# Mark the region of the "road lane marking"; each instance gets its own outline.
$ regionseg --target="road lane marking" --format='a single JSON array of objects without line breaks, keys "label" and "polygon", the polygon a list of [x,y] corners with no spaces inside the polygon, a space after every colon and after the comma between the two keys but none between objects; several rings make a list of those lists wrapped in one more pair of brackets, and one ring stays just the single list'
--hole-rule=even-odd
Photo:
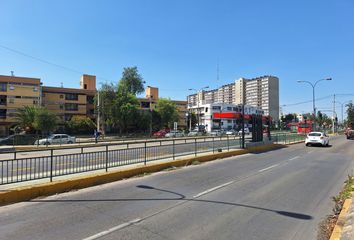
[{"label": "road lane marking", "polygon": [[202,192],[194,196],[193,197],[193,198],[197,198],[201,196],[216,190],[222,188],[235,182],[236,181],[232,181],[225,183],[221,185],[217,186]]},{"label": "road lane marking", "polygon": [[289,161],[295,160],[296,159],[301,157],[299,156],[295,156],[297,157],[294,157],[288,160]]},{"label": "road lane marking", "polygon": [[278,166],[280,164],[276,164],[272,165],[266,168],[260,170],[257,172],[263,172]]},{"label": "road lane marking", "polygon": [[94,240],[100,238],[109,234],[113,232],[129,226],[139,222],[142,220],[139,218],[133,220],[116,226],[109,229],[96,234],[89,237],[82,239],[85,240]]}]

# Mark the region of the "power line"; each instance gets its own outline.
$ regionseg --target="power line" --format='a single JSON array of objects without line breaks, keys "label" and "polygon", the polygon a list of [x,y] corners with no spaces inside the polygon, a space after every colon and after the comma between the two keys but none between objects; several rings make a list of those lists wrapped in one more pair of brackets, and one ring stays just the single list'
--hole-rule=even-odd
[{"label": "power line", "polygon": [[[83,72],[72,68],[57,64],[31,55],[15,49],[5,46],[0,44],[0,47],[11,52],[21,55],[25,57],[30,58],[37,61],[50,65],[72,72],[77,73],[81,75],[84,74]],[[101,78],[103,77],[95,76],[99,79],[106,81],[110,81],[113,82],[110,80],[105,79],[107,78]]]},{"label": "power line", "polygon": [[[305,101],[296,103],[286,104],[280,105],[286,107],[292,106],[303,105],[301,104],[311,103],[314,101],[312,100],[309,100]],[[323,100],[326,99],[330,98],[334,95],[329,95],[327,96],[315,99],[317,101]]]}]

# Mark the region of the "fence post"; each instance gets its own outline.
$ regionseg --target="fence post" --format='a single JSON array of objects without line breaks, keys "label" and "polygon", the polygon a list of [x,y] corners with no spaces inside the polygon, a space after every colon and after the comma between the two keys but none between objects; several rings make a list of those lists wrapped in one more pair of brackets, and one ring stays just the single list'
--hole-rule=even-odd
[{"label": "fence post", "polygon": [[105,163],[106,167],[105,168],[106,172],[108,172],[108,145],[106,145],[106,165]]},{"label": "fence post", "polygon": [[197,140],[196,142],[197,139],[195,137],[195,156],[197,156]]},{"label": "fence post", "polygon": [[175,160],[175,140],[173,140],[173,160]]},{"label": "fence post", "polygon": [[83,154],[83,147],[81,147],[81,154]]},{"label": "fence post", "polygon": [[213,139],[212,144],[213,149],[213,153],[215,153],[214,146],[214,137],[211,139]]},{"label": "fence post", "polygon": [[14,154],[14,159],[15,161],[17,157],[17,153],[15,149]]},{"label": "fence post", "polygon": [[51,157],[50,162],[50,182],[52,182],[53,176],[53,149],[51,149],[51,155],[50,159]]},{"label": "fence post", "polygon": [[145,140],[144,147],[144,165],[146,165],[147,161],[147,144]]},{"label": "fence post", "polygon": [[227,135],[227,146],[229,152],[229,135]]}]

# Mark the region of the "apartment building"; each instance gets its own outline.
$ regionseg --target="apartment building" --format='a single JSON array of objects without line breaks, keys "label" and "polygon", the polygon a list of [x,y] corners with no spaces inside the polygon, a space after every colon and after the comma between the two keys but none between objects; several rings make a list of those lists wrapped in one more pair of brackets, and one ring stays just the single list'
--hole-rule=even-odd
[{"label": "apartment building", "polygon": [[[156,108],[156,105],[159,99],[159,89],[155,87],[147,86],[146,91],[145,89],[146,94],[146,98],[138,98],[138,99],[140,103],[140,109],[145,110],[151,110]],[[187,101],[171,100],[171,101],[175,103],[177,107],[179,117],[178,124],[178,128],[186,128],[186,121],[187,105]]]},{"label": "apartment building", "polygon": [[95,119],[94,108],[94,97],[96,93],[96,77],[89,75],[82,75],[80,83],[80,89],[58,87],[54,87],[42,86],[42,105],[50,111],[55,112],[62,121],[66,121],[70,120],[72,116],[76,115],[87,116],[94,120]]},{"label": "apartment building", "polygon": [[272,76],[262,76],[252,79],[240,78],[233,83],[225,85],[217,89],[208,91],[202,91],[197,94],[189,95],[187,99],[189,106],[195,106],[203,104],[217,103],[238,104],[244,104],[256,107],[262,109],[265,115],[270,115],[274,121],[279,119],[279,78]]},{"label": "apartment building", "polygon": [[0,135],[3,136],[7,134],[10,128],[14,126],[15,122],[15,114],[20,107],[27,105],[40,105],[40,79],[36,78],[32,78],[11,76],[6,76],[0,75]]}]

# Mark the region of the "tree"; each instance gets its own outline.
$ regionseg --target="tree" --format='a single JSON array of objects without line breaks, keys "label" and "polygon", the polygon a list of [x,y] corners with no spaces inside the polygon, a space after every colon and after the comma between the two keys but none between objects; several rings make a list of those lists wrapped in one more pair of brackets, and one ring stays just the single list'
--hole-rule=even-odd
[{"label": "tree", "polygon": [[[110,84],[104,83],[95,98],[95,108],[96,113],[99,112],[100,116],[101,123],[103,128],[104,133],[107,125],[112,125],[114,120],[113,119],[113,107],[114,103],[117,93],[117,86],[111,83]],[[97,97],[99,96],[99,100],[100,104],[98,109],[98,101]]]},{"label": "tree", "polygon": [[160,98],[157,103],[156,106],[156,110],[159,114],[161,118],[161,123],[163,127],[172,127],[173,122],[177,122],[178,120],[178,112],[176,104],[174,103],[169,99],[164,98]]},{"label": "tree", "polygon": [[143,79],[139,73],[137,68],[136,66],[134,67],[128,67],[123,69],[123,71],[121,81],[126,87],[129,93],[136,95],[143,92],[144,90]]},{"label": "tree", "polygon": [[120,81],[119,84],[117,94],[115,99],[113,103],[112,114],[113,124],[118,127],[119,127],[120,133],[125,132],[130,124],[133,122],[134,116],[138,110],[139,105],[139,101],[137,100],[136,96],[132,94],[129,90],[128,86],[126,85],[124,81]]},{"label": "tree", "polygon": [[57,126],[58,119],[56,115],[53,113],[48,111],[46,108],[38,107],[35,115],[34,124],[33,124],[35,128],[37,131],[41,131],[43,133],[48,133],[54,130]]},{"label": "tree", "polygon": [[96,128],[96,124],[90,118],[86,116],[74,115],[66,124],[66,126],[70,132],[72,132],[79,133],[77,132],[84,133],[90,133]]},{"label": "tree", "polygon": [[297,120],[296,115],[297,114],[291,113],[290,113],[286,115],[281,117],[282,122],[287,123],[294,121],[292,120],[296,121]]},{"label": "tree", "polygon": [[353,129],[354,125],[354,106],[352,102],[351,102],[347,104],[346,105],[347,109],[346,113],[347,111],[347,126],[352,127]]},{"label": "tree", "polygon": [[18,109],[18,111],[15,116],[15,120],[18,127],[22,128],[26,133],[33,133],[35,130],[34,121],[35,123],[35,117],[37,113],[38,107],[34,106],[25,106],[23,107]]}]

